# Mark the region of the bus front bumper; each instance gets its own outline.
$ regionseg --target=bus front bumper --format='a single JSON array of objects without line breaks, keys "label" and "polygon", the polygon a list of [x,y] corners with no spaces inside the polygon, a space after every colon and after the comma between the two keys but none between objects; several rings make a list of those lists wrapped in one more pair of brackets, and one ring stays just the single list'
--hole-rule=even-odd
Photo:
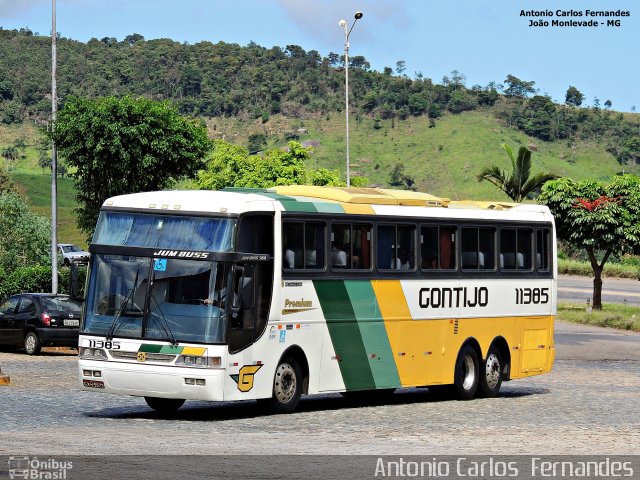
[{"label": "bus front bumper", "polygon": [[127,363],[121,362],[86,360],[80,359],[79,364],[79,384],[83,390],[125,395],[193,400],[222,401],[224,388],[225,373],[224,369],[196,368]]}]

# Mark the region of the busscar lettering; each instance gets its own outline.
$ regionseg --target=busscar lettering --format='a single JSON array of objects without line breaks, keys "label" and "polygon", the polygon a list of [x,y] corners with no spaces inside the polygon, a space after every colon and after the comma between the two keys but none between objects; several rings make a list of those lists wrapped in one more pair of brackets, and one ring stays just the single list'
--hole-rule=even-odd
[{"label": "busscar lettering", "polygon": [[182,258],[201,259],[205,259],[209,258],[210,253],[202,252],[184,251],[164,250],[161,250],[154,252],[153,257],[163,257]]},{"label": "busscar lettering", "polygon": [[419,297],[419,306],[422,308],[463,308],[486,307],[489,300],[488,287],[479,287],[429,288],[420,288]]}]

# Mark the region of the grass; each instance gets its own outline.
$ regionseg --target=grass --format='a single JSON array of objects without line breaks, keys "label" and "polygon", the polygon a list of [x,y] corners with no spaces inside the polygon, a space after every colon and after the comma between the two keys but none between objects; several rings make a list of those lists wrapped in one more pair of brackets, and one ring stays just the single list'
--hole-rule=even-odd
[{"label": "grass", "polygon": [[[564,274],[586,276],[593,277],[593,272],[590,263],[586,261],[563,259],[558,259],[558,270],[559,274]],[[608,262],[605,266],[603,272],[603,277],[614,277],[621,278],[640,279],[640,270],[639,266]]]},{"label": "grass", "polygon": [[567,304],[563,303],[558,305],[557,314],[557,319],[568,322],[582,324],[613,328],[631,331],[640,332],[640,307],[631,306],[620,304],[603,304],[603,310],[592,310],[591,313],[587,313],[584,305]]},{"label": "grass", "polygon": [[[533,172],[548,171],[577,179],[588,177],[607,181],[620,170],[620,166],[613,156],[605,151],[605,145],[594,141],[576,140],[571,147],[566,141],[546,142],[529,138],[525,134],[501,125],[490,109],[445,116],[437,120],[435,128],[430,128],[427,117],[411,118],[404,120],[381,120],[379,129],[374,128],[374,120],[367,117],[355,117],[350,124],[350,153],[352,169],[367,177],[372,184],[388,185],[390,172],[395,164],[404,163],[406,172],[414,178],[418,190],[454,199],[506,200],[507,196],[488,183],[478,183],[474,175],[484,167],[493,163],[505,169],[510,169],[510,163],[500,144],[532,146],[535,150],[533,156],[534,165]],[[259,120],[213,119],[208,122],[210,133],[237,144],[246,146],[248,135],[255,133],[265,133],[269,139],[269,147],[286,145],[284,130],[307,129],[308,133],[300,136],[300,141],[315,141],[320,144],[314,149],[312,168],[323,167],[345,171],[345,148],[344,115],[336,113],[304,119],[287,119],[274,115],[265,125]]]}]

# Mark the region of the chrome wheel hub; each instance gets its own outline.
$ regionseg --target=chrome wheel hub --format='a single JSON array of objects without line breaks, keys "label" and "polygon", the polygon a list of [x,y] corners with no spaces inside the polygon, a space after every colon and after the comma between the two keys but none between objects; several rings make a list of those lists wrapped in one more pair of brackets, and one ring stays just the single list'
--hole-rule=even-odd
[{"label": "chrome wheel hub", "polygon": [[487,358],[485,367],[486,385],[491,389],[495,389],[498,384],[500,379],[501,371],[500,363],[498,357],[494,354],[490,354]]},{"label": "chrome wheel hub", "polygon": [[294,397],[297,386],[297,378],[294,369],[288,363],[284,363],[279,365],[276,371],[274,383],[274,393],[277,399],[282,403],[287,403]]}]

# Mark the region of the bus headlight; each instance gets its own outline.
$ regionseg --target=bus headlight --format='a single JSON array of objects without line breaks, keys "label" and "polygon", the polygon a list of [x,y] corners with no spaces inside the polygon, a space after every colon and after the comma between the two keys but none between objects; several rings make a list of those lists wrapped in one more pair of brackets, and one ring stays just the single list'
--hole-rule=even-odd
[{"label": "bus headlight", "polygon": [[107,360],[108,358],[106,352],[102,349],[98,349],[82,347],[80,353],[80,358],[84,359],[99,360]]},{"label": "bus headlight", "polygon": [[190,367],[201,368],[221,368],[221,357],[198,357],[186,355],[180,355],[176,360],[175,364],[177,365]]}]

